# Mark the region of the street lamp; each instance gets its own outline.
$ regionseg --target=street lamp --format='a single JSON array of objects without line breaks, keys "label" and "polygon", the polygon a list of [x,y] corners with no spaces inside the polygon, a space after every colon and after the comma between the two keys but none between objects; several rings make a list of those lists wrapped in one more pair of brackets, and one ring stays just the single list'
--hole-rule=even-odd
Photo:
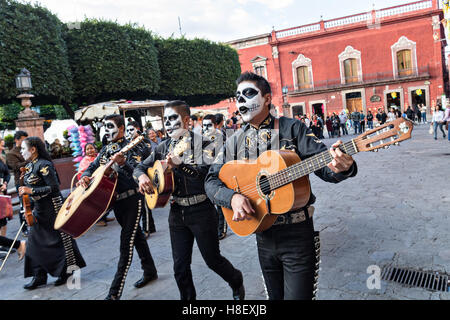
[{"label": "street lamp", "polygon": [[25,68],[23,68],[20,73],[16,77],[16,87],[19,91],[24,92],[28,91],[32,89],[31,77],[31,73]]},{"label": "street lamp", "polygon": [[25,67],[20,72],[16,77],[16,88],[22,93],[16,97],[21,99],[21,104],[25,109],[19,113],[18,117],[19,119],[28,118],[39,118],[38,113],[30,109],[32,104],[31,99],[35,96],[26,92],[32,89],[31,74]]},{"label": "street lamp", "polygon": [[289,90],[288,86],[283,86],[282,89],[283,99],[283,103],[284,101],[282,108],[283,106],[283,115],[287,117],[289,117],[291,116],[290,111],[290,105],[287,101],[287,95]]}]

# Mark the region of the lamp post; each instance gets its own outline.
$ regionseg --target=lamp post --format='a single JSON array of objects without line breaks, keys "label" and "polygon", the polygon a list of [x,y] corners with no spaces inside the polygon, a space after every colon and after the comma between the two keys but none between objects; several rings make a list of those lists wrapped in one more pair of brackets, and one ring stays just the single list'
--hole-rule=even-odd
[{"label": "lamp post", "polygon": [[284,86],[282,87],[283,101],[283,106],[282,104],[283,110],[283,116],[288,117],[292,117],[292,115],[290,113],[290,105],[287,101],[287,95],[289,90],[288,86]]},{"label": "lamp post", "polygon": [[38,113],[30,109],[32,104],[31,99],[35,96],[28,92],[32,89],[31,74],[25,67],[20,72],[16,77],[16,88],[22,93],[17,96],[17,98],[21,99],[21,104],[25,109],[18,114],[18,119],[15,121],[17,130],[22,130],[28,133],[29,136],[36,136],[44,140],[43,127],[44,118],[40,118]]},{"label": "lamp post", "polygon": [[18,117],[19,119],[26,118],[34,118],[39,117],[38,113],[30,109],[32,104],[31,99],[35,96],[29,93],[28,93],[32,88],[31,77],[31,73],[24,67],[16,77],[16,88],[22,93],[16,97],[21,99],[21,104],[25,109],[19,113]]}]

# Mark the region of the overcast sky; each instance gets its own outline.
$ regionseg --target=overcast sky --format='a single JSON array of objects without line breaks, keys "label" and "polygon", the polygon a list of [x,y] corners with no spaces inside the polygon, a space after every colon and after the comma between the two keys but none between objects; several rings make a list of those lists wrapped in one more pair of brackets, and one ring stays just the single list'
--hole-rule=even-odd
[{"label": "overcast sky", "polygon": [[101,18],[116,21],[120,23],[135,22],[163,37],[180,36],[178,17],[180,17],[182,32],[187,38],[203,38],[220,42],[228,41],[271,32],[273,26],[278,30],[319,21],[321,14],[325,20],[367,11],[373,8],[378,9],[413,2],[402,0],[240,0],[197,0],[193,1],[171,0],[40,0],[39,3],[54,13],[64,22],[82,21],[85,17],[92,18]]}]

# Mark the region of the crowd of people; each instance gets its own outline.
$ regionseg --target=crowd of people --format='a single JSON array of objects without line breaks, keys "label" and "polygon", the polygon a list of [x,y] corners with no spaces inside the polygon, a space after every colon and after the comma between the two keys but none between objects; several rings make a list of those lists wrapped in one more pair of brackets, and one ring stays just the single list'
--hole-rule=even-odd
[{"label": "crowd of people", "polygon": [[[164,106],[163,130],[144,128],[134,119],[125,120],[121,115],[109,115],[104,118],[105,134],[101,151],[92,143],[85,144],[84,157],[79,166],[77,186],[88,187],[93,174],[98,167],[112,160],[118,177],[116,200],[111,208],[120,227],[120,253],[116,272],[106,299],[117,300],[121,298],[135,248],[140,259],[143,275],[133,286],[140,289],[158,278],[158,272],[146,240],[156,230],[151,211],[143,195],[154,192],[154,186],[146,172],[158,160],[166,160],[173,173],[175,185],[170,203],[169,228],[173,262],[174,277],[182,300],[196,300],[196,294],[191,268],[193,244],[195,240],[207,266],[223,278],[231,287],[233,300],[241,300],[245,297],[244,274],[220,253],[219,240],[226,238],[228,227],[221,207],[231,209],[236,222],[248,220],[255,211],[250,201],[240,190],[229,189],[219,177],[223,162],[217,161],[229,148],[219,148],[220,154],[213,153],[209,146],[222,143],[236,150],[242,147],[244,152],[234,154],[235,160],[249,159],[252,143],[262,144],[264,150],[271,148],[271,130],[278,129],[279,139],[284,143],[278,147],[292,149],[303,159],[329,151],[332,161],[314,173],[326,182],[337,183],[357,175],[357,167],[352,157],[338,149],[343,142],[339,140],[329,149],[322,143],[325,129],[329,138],[362,133],[378,125],[403,117],[418,123],[427,123],[426,106],[407,107],[403,113],[397,107],[379,108],[376,113],[344,110],[339,113],[334,112],[324,119],[319,115],[276,118],[271,111],[271,88],[267,80],[255,74],[246,72],[237,79],[237,110],[226,120],[223,114],[192,115],[188,103],[178,100],[169,102]],[[24,276],[33,278],[23,287],[29,291],[47,284],[47,275],[57,277],[56,286],[65,284],[73,267],[84,268],[86,264],[75,240],[68,235],[53,229],[56,216],[63,203],[58,174],[44,142],[36,137],[28,137],[27,132],[17,131],[14,136],[15,146],[4,159],[0,157],[0,192],[5,192],[9,178],[8,167],[13,171],[19,197],[30,196],[33,201],[33,213],[38,223],[30,228],[24,227],[23,234],[29,240],[16,242],[6,237],[6,221],[0,221],[0,246],[13,246],[21,259],[25,257]],[[281,214],[270,228],[257,233],[258,256],[269,299],[311,299],[315,297],[319,260],[317,250],[318,232],[314,230],[312,215],[315,197],[312,193],[304,206]],[[197,158],[183,155],[188,162],[177,162],[174,148],[182,140],[190,141],[193,151],[195,136],[202,136],[202,159],[212,160],[197,162]],[[433,110],[431,122],[435,140],[438,128],[446,138],[443,126],[450,121],[450,107],[444,112],[438,104]],[[126,157],[119,151],[140,134],[145,134],[144,142],[129,151]],[[98,223],[104,226],[110,220],[108,211]],[[231,137],[226,132],[242,128]],[[5,143],[0,140],[0,152]]]}]

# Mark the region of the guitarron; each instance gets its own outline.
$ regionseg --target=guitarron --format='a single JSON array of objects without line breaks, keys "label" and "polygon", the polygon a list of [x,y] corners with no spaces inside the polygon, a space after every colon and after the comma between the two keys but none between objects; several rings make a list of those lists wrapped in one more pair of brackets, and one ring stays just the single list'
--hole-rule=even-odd
[{"label": "guitarron", "polygon": [[[240,236],[245,236],[268,229],[275,221],[278,215],[304,207],[310,198],[310,187],[308,175],[328,165],[333,160],[329,150],[323,152],[302,161],[295,152],[287,150],[268,150],[263,153],[255,160],[233,160],[224,164],[219,173],[219,178],[227,187],[240,193],[249,199],[255,212],[250,216],[250,220],[238,221],[233,221],[233,210],[222,206],[224,216],[231,229]],[[413,125],[410,121],[400,118],[364,133],[339,147],[341,151],[350,155],[366,151],[377,151],[381,148],[387,148],[391,145],[410,138]]]},{"label": "guitarron", "polygon": [[[85,188],[80,185],[70,194],[63,204],[59,212],[55,221],[54,228],[62,231],[76,238],[80,237],[88,231],[104,214],[109,207],[115,202],[115,190],[117,183],[117,173],[115,172],[111,175],[105,174],[112,165],[114,161],[109,161],[106,165],[102,165],[96,169],[92,176],[89,186]],[[136,146],[143,140],[143,136],[139,136],[132,141],[118,152],[124,154]]]}]

